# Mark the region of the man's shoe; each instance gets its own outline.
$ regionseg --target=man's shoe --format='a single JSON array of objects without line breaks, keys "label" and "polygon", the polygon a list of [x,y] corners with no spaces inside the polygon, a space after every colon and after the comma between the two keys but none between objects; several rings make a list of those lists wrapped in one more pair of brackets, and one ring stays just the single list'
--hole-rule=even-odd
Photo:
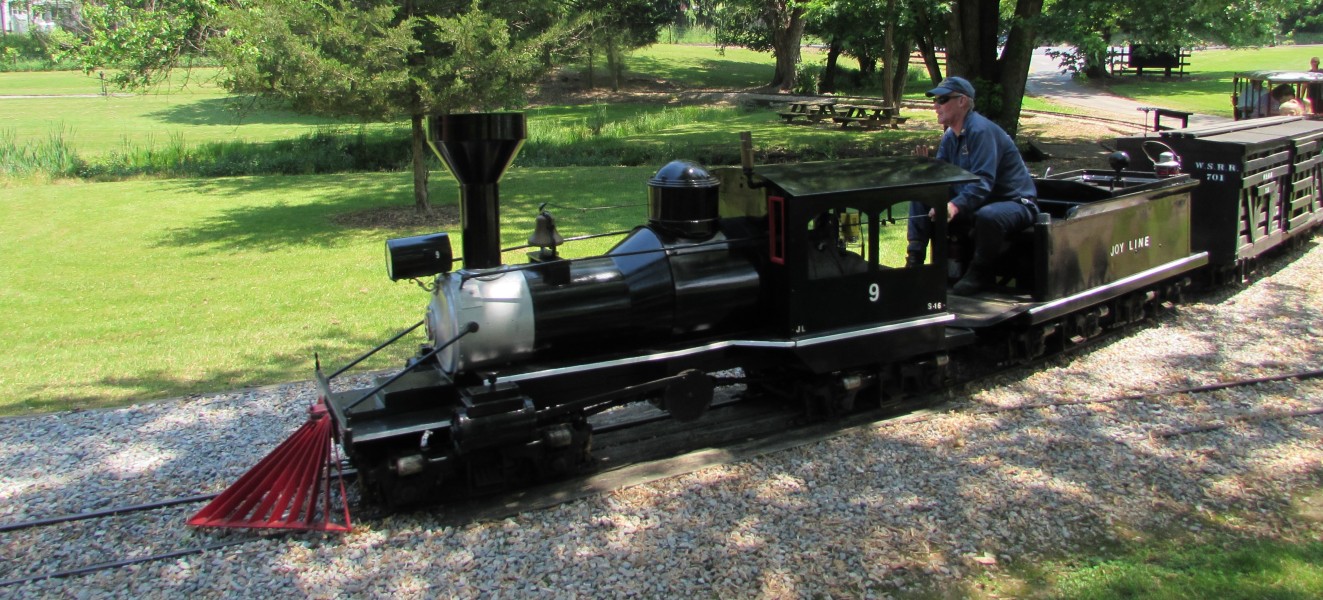
[{"label": "man's shoe", "polygon": [[905,267],[908,268],[913,268],[922,266],[924,263],[924,259],[920,257],[908,256],[906,260]]},{"label": "man's shoe", "polygon": [[969,296],[992,286],[995,282],[995,275],[992,274],[976,267],[971,267],[966,273],[952,288],[953,293],[964,296]]}]

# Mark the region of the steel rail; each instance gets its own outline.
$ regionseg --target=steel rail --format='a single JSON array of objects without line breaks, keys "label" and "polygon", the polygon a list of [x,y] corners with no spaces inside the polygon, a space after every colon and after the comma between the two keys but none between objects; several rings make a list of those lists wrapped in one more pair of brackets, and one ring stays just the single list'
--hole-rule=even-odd
[{"label": "steel rail", "polygon": [[23,522],[0,525],[0,533],[8,532],[62,523],[142,512],[182,504],[207,501],[216,498],[220,493],[209,494],[192,496],[136,505],[127,506],[46,518]]}]

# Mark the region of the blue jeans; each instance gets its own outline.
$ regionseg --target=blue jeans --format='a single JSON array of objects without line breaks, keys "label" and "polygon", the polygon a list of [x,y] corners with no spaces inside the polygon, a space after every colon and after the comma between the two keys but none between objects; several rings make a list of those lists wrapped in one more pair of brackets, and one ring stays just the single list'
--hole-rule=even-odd
[{"label": "blue jeans", "polygon": [[[948,229],[952,235],[967,235],[972,231],[974,239],[974,255],[971,266],[986,269],[993,266],[1004,249],[1007,235],[1032,225],[1036,216],[1036,208],[1018,201],[992,201],[969,215],[969,211],[961,211],[949,224]],[[927,247],[932,234],[932,222],[927,216],[929,208],[921,203],[912,201],[910,209],[910,219],[908,223],[908,256],[912,259],[922,259],[926,257]]]}]

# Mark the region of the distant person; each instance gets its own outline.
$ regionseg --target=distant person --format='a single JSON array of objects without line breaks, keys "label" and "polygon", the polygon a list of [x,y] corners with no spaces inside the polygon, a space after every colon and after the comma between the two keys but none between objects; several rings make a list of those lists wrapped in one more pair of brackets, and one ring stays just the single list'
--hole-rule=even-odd
[{"label": "distant person", "polygon": [[1273,89],[1271,94],[1274,107],[1275,107],[1274,113],[1278,115],[1289,116],[1300,116],[1306,114],[1306,108],[1304,103],[1296,97],[1295,92],[1291,85],[1287,84],[1281,84]]},{"label": "distant person", "polygon": [[[1308,100],[1314,114],[1318,114],[1323,113],[1323,82],[1317,83],[1309,83],[1307,90]],[[1319,57],[1311,57],[1310,62],[1311,68],[1310,73],[1323,73],[1323,69],[1320,69],[1320,61]]]},{"label": "distant person", "polygon": [[1236,107],[1239,118],[1244,119],[1267,117],[1269,109],[1268,103],[1269,99],[1261,80],[1250,80],[1250,85],[1239,96]]},{"label": "distant person", "polygon": [[[1034,223],[1037,213],[1035,184],[1014,142],[1002,128],[974,110],[975,90],[971,83],[960,77],[949,77],[925,94],[932,99],[939,124],[945,127],[935,158],[955,165],[977,176],[973,182],[951,186],[947,210],[950,226],[953,231],[971,231],[973,235],[974,255],[968,270],[952,289],[955,294],[968,296],[994,284],[996,262],[1005,247],[1007,234],[1020,231]],[[907,266],[922,265],[928,252],[935,212],[918,201],[911,204],[908,231]]]}]

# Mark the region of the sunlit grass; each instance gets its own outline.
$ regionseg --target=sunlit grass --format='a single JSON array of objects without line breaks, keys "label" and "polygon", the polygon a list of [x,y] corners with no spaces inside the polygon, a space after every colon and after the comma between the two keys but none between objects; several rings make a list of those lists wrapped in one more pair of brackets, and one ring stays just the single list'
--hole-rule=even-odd
[{"label": "sunlit grass", "polygon": [[[305,177],[266,177],[9,186],[0,190],[0,253],[6,256],[5,277],[0,282],[0,344],[10,359],[0,375],[0,385],[10,392],[0,402],[0,414],[92,407],[309,378],[314,351],[331,363],[344,362],[418,319],[426,303],[425,294],[409,283],[391,283],[385,276],[382,243],[388,238],[442,230],[453,231],[457,250],[461,243],[454,223],[401,229],[360,229],[337,224],[336,215],[412,204],[409,173],[377,173]],[[567,207],[626,206],[604,211],[555,210],[564,236],[627,229],[644,220],[648,169],[601,168],[597,169],[513,169],[502,181],[503,248],[525,244],[539,205],[545,202]],[[459,192],[450,177],[439,175],[431,186],[438,206],[454,205]],[[603,239],[573,245],[566,252],[577,256],[598,254],[615,240]],[[373,363],[378,367],[398,365],[411,346]],[[523,262],[522,254],[513,253],[509,260]]]},{"label": "sunlit grass", "polygon": [[1035,597],[1080,600],[1111,600],[1117,598],[1163,600],[1220,598],[1227,599],[1248,599],[1312,600],[1323,596],[1323,543],[1267,540],[1241,541],[1223,545],[1198,544],[1178,546],[1163,544],[1131,550],[1115,557],[1076,564],[1049,563],[1036,568],[1051,575],[1044,589],[1036,591]]}]

